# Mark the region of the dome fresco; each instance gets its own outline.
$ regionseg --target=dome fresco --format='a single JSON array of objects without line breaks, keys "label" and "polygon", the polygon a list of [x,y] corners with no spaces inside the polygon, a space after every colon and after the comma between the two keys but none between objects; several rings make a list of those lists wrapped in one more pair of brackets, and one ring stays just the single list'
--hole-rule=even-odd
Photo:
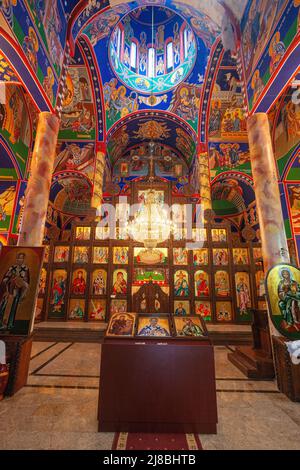
[{"label": "dome fresco", "polygon": [[168,91],[181,82],[189,75],[196,61],[197,48],[194,34],[190,26],[181,16],[169,9],[156,6],[138,8],[123,17],[114,29],[109,42],[109,55],[112,68],[119,79],[130,88],[143,93],[159,93]]}]

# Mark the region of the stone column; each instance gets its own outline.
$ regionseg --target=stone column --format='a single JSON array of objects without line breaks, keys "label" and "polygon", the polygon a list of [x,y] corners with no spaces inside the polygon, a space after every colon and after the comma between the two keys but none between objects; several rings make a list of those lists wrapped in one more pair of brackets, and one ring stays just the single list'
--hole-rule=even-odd
[{"label": "stone column", "polygon": [[41,112],[39,118],[34,148],[32,158],[30,173],[26,192],[24,209],[20,231],[18,242],[18,246],[41,246],[43,242],[46,218],[50,190],[59,129],[60,120],[57,116],[48,112]]},{"label": "stone column", "polygon": [[211,187],[210,182],[209,159],[208,152],[198,152],[199,178],[199,194],[201,198],[201,202],[203,209],[204,215],[207,214],[207,215],[212,213]]},{"label": "stone column", "polygon": [[96,213],[102,203],[103,189],[103,183],[106,159],[106,149],[104,143],[98,143],[97,148],[96,155],[95,170],[94,183],[94,187],[91,205],[92,208]]},{"label": "stone column", "polygon": [[267,114],[263,113],[258,113],[249,117],[247,122],[252,172],[254,181],[254,186],[260,229],[262,245],[262,250],[265,272],[275,265],[282,262],[289,263],[290,261],[281,204],[279,188],[276,168],[276,164],[273,152],[269,123]]}]

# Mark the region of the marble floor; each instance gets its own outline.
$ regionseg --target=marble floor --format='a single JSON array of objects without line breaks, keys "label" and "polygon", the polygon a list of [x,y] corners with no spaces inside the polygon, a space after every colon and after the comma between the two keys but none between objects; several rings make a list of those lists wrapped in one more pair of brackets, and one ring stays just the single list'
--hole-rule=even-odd
[{"label": "marble floor", "polygon": [[[114,433],[97,433],[97,410],[100,350],[100,344],[72,343],[55,343],[35,342],[33,346],[28,385],[13,397],[0,402],[0,449],[96,449],[111,450]],[[300,403],[293,403],[277,391],[275,381],[257,382],[246,379],[227,359],[228,348],[221,346],[215,349],[219,422],[217,435],[200,435],[204,450],[283,449],[300,450]]]}]

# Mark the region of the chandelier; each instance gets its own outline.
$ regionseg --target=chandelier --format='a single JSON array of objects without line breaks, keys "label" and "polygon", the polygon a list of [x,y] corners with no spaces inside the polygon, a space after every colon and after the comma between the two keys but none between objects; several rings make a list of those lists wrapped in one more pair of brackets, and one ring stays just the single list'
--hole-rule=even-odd
[{"label": "chandelier", "polygon": [[169,238],[173,229],[173,224],[171,220],[168,208],[162,203],[157,202],[155,199],[156,195],[154,190],[150,189],[144,202],[140,204],[140,206],[133,220],[127,224],[127,230],[130,236],[136,241],[143,244],[147,250],[154,250],[158,244],[162,243]]}]

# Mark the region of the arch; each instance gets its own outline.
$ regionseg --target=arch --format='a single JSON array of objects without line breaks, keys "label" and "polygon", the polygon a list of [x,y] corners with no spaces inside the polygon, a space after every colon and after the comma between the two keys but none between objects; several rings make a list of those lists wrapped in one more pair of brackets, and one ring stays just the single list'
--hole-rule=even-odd
[{"label": "arch", "polygon": [[[22,174],[21,169],[17,161],[14,153],[7,142],[5,138],[0,134],[0,147],[4,147],[3,148],[6,154],[9,158],[16,172],[18,180],[22,178]],[[4,159],[5,157],[6,156],[2,154],[0,159]],[[0,178],[1,180],[1,175]]]},{"label": "arch", "polygon": [[295,74],[299,68],[300,46],[300,37],[296,37],[296,38],[289,48],[278,67],[275,74],[266,85],[262,94],[257,101],[249,114],[251,115],[255,113],[263,112],[267,113],[279,98],[286,90]]},{"label": "arch", "polygon": [[[287,183],[291,182],[288,180],[287,180],[289,173],[292,168],[293,165],[297,158],[299,159],[300,151],[300,142],[299,142],[294,149],[288,161],[285,166],[284,170],[282,174],[281,180]],[[300,179],[299,182],[300,184]]]},{"label": "arch", "polygon": [[39,111],[53,112],[54,109],[41,85],[34,77],[34,73],[31,73],[31,67],[27,58],[19,45],[0,27],[0,50],[4,57],[12,68],[21,83],[31,97],[34,104]]},{"label": "arch", "polygon": [[177,154],[179,153],[190,169],[197,151],[197,135],[190,125],[176,115],[163,111],[148,111],[137,111],[118,121],[112,126],[107,135],[107,141],[108,157],[114,161],[118,160],[122,154],[135,144],[140,143],[146,143],[152,140],[156,142],[161,142],[172,148],[177,149]]}]

